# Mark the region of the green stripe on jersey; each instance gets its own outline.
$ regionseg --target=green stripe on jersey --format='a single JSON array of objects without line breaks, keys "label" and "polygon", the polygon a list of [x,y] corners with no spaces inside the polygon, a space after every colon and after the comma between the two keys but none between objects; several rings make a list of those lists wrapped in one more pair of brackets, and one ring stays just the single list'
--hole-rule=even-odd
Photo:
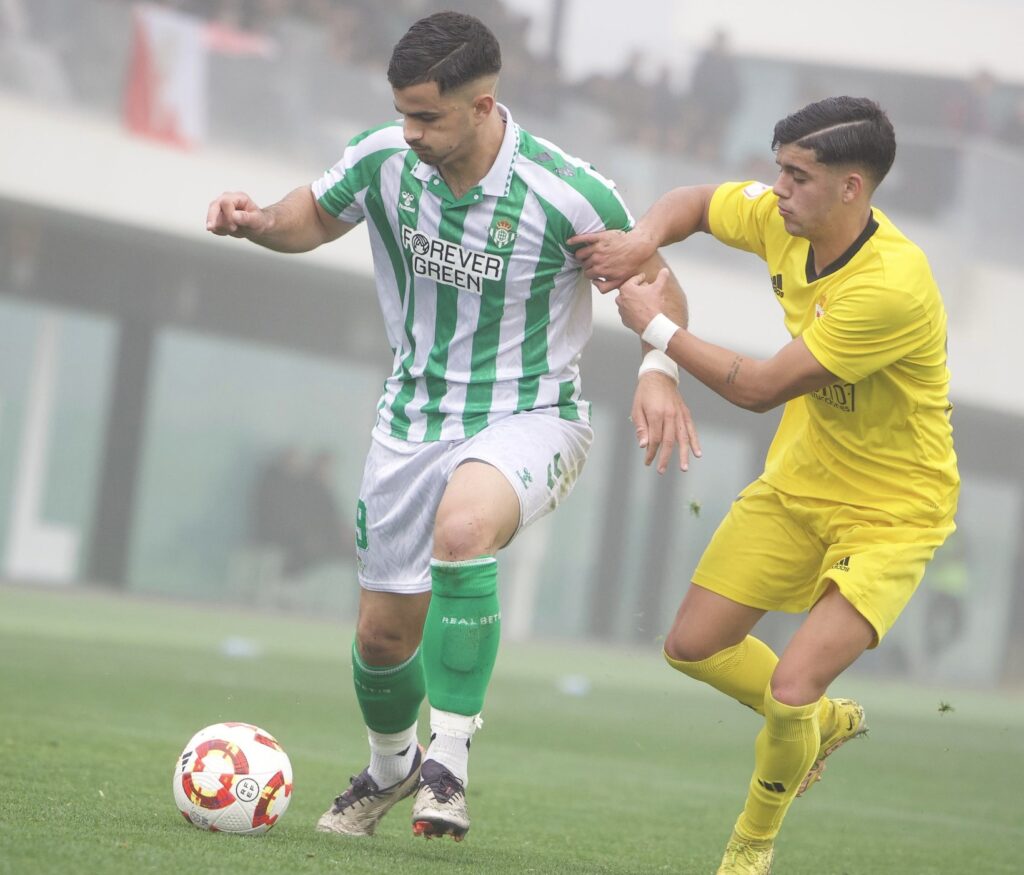
[{"label": "green stripe on jersey", "polygon": [[559,384],[559,400],[558,405],[559,417],[566,420],[577,421],[581,419],[579,407],[579,403],[584,403],[586,402],[573,403],[573,397],[577,387],[573,381],[564,381]]},{"label": "green stripe on jersey", "polygon": [[[416,383],[411,371],[416,347],[412,341],[415,310],[415,296],[412,291],[415,280],[410,269],[407,274],[407,254],[402,248],[400,241],[396,241],[402,266],[401,271],[400,298],[406,310],[404,329],[406,338],[409,342],[407,352],[400,365],[398,375],[403,384],[391,406],[392,417],[390,429],[391,436],[407,441],[411,425],[406,409],[416,392]],[[412,170],[419,160],[411,150],[406,157],[401,175],[399,190],[399,207],[396,212],[399,217],[400,227],[407,224],[413,228],[417,227],[419,216],[420,194],[415,195],[412,203],[403,206],[401,199],[403,192],[421,193],[422,185],[412,174]]]},{"label": "green stripe on jersey", "polygon": [[[471,357],[471,373],[462,420],[466,436],[471,436],[487,425],[496,374],[498,348],[501,337],[501,323],[505,308],[505,289],[511,264],[509,256],[511,249],[498,247],[489,234],[484,254],[504,256],[505,260],[505,274],[500,281],[485,280],[476,329],[474,333]],[[519,175],[512,175],[507,196],[499,200],[490,222],[490,228],[501,219],[509,221],[514,228],[518,226],[529,189]],[[545,323],[549,315],[545,306],[543,316]],[[530,332],[531,325],[527,320],[526,333]]]},{"label": "green stripe on jersey", "polygon": [[335,218],[345,209],[353,203],[358,192],[366,188],[374,189],[372,183],[379,173],[381,167],[385,161],[402,150],[395,148],[378,150],[367,155],[347,170],[343,178],[323,194],[319,200],[320,205]]},{"label": "green stripe on jersey", "polygon": [[[446,377],[450,342],[454,336],[458,320],[459,296],[464,293],[454,286],[436,283],[436,291],[434,341],[427,360],[424,375],[428,398],[422,409],[427,417],[425,441],[434,441],[440,438],[444,417],[439,411],[440,404],[449,387]],[[468,209],[451,206],[442,199],[441,208],[441,218],[438,229],[439,238],[448,241],[462,241]]]},{"label": "green stripe on jersey", "polygon": [[[541,377],[549,372],[547,331],[550,324],[550,298],[558,272],[565,260],[559,240],[567,239],[562,235],[567,224],[561,214],[534,193],[544,213],[546,222],[538,265],[531,287],[530,296],[526,303],[526,322],[522,345],[522,367],[523,375],[518,382],[517,411],[531,409],[536,402]],[[553,226],[558,229],[552,233]]]},{"label": "green stripe on jersey", "polygon": [[521,131],[520,154],[552,173],[583,196],[602,219],[607,229],[626,229],[632,226],[630,217],[621,199],[599,176],[595,176],[596,172],[588,163],[584,166],[571,161],[555,147],[542,144],[526,131]]}]

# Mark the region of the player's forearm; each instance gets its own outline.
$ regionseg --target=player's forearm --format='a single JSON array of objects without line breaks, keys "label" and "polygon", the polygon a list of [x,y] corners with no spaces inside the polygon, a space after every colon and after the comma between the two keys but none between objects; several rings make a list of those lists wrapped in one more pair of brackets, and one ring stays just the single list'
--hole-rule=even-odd
[{"label": "player's forearm", "polygon": [[[688,307],[685,293],[673,272],[669,269],[661,300],[662,312],[677,325],[685,328],[688,324]],[[656,353],[654,346],[641,338],[641,350],[643,362],[640,371],[640,375],[649,370],[658,370],[674,378],[678,384],[678,370],[674,364],[665,360],[663,353]],[[653,276],[662,268],[667,266],[660,255],[655,255],[644,267],[644,275]]]},{"label": "player's forearm", "polygon": [[705,185],[703,186],[681,187],[669,191],[656,201],[639,222],[635,231],[649,237],[659,247],[682,241],[697,231],[707,230],[706,221],[707,206],[714,191],[715,186]]},{"label": "player's forearm", "polygon": [[667,350],[668,355],[681,367],[709,388],[730,402],[742,408],[756,412],[765,412],[772,409],[786,399],[777,397],[773,389],[765,378],[765,362],[745,357],[734,352],[702,340],[690,333],[684,328],[680,328],[670,339]]},{"label": "player's forearm", "polygon": [[294,190],[278,202],[263,209],[267,223],[264,229],[249,238],[257,244],[276,251],[290,253],[307,252],[332,239],[319,214],[311,189],[307,185]]},{"label": "player's forearm", "polygon": [[663,311],[671,320],[684,329],[688,327],[688,306],[685,294],[674,273],[670,273],[666,284],[662,302]]}]

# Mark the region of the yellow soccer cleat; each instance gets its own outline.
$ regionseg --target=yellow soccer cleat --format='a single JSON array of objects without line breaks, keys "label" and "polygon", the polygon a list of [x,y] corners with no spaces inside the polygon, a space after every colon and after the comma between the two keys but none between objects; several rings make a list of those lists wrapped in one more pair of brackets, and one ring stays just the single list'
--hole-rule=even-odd
[{"label": "yellow soccer cleat", "polygon": [[728,843],[720,866],[715,875],[770,875],[774,853],[773,842],[769,840],[748,840],[740,838],[734,831]]},{"label": "yellow soccer cleat", "polygon": [[797,791],[796,796],[801,796],[815,783],[820,780],[825,769],[825,759],[848,741],[866,735],[868,731],[863,707],[853,699],[832,699],[835,708],[836,726],[830,734],[822,739],[816,759]]}]

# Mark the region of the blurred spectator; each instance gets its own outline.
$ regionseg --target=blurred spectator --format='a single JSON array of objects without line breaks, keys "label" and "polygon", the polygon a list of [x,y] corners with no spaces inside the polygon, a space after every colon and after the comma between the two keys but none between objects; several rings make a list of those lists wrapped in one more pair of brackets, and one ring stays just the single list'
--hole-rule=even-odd
[{"label": "blurred spectator", "polygon": [[296,548],[286,556],[283,568],[285,576],[299,574],[322,565],[340,561],[354,553],[353,538],[344,537],[338,504],[334,491],[334,453],[324,450],[315,455],[300,482],[298,497],[300,505],[297,516],[300,524],[300,531]]},{"label": "blurred spectator", "polygon": [[297,446],[289,446],[276,453],[259,473],[250,496],[250,541],[259,547],[280,553],[284,568],[293,564],[296,553],[301,550],[305,482],[307,477],[307,463]]},{"label": "blurred spectator", "polygon": [[728,126],[741,102],[741,85],[736,63],[731,51],[727,34],[720,30],[715,32],[711,44],[704,50],[693,71],[689,95],[689,151],[700,160],[710,162],[720,162],[723,140]]},{"label": "blurred spectator", "polygon": [[961,531],[956,531],[948,540],[943,550],[939,552],[924,582],[926,619],[924,623],[924,640],[928,664],[933,663],[937,655],[956,645],[966,630],[967,620],[967,597],[969,592],[970,574],[965,538]]}]

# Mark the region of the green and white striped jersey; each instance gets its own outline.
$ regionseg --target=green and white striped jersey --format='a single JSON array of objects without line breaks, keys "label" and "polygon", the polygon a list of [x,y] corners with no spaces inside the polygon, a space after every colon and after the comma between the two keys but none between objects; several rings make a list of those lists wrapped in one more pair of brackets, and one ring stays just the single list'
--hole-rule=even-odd
[{"label": "green and white striped jersey", "polygon": [[378,296],[394,361],[393,374],[386,380],[375,427],[379,433],[414,442],[459,439],[473,435],[498,418],[525,410],[545,410],[566,419],[589,420],[589,404],[580,397],[579,357],[592,331],[591,285],[566,242],[573,234],[633,227],[632,217],[612,184],[585,163],[519,128],[504,107],[499,107],[507,126],[499,154],[485,178],[457,201],[434,166],[420,162],[404,140],[400,121],[362,133],[351,141],[340,161],[311,186],[316,199],[327,212],[350,224],[367,218]]}]

